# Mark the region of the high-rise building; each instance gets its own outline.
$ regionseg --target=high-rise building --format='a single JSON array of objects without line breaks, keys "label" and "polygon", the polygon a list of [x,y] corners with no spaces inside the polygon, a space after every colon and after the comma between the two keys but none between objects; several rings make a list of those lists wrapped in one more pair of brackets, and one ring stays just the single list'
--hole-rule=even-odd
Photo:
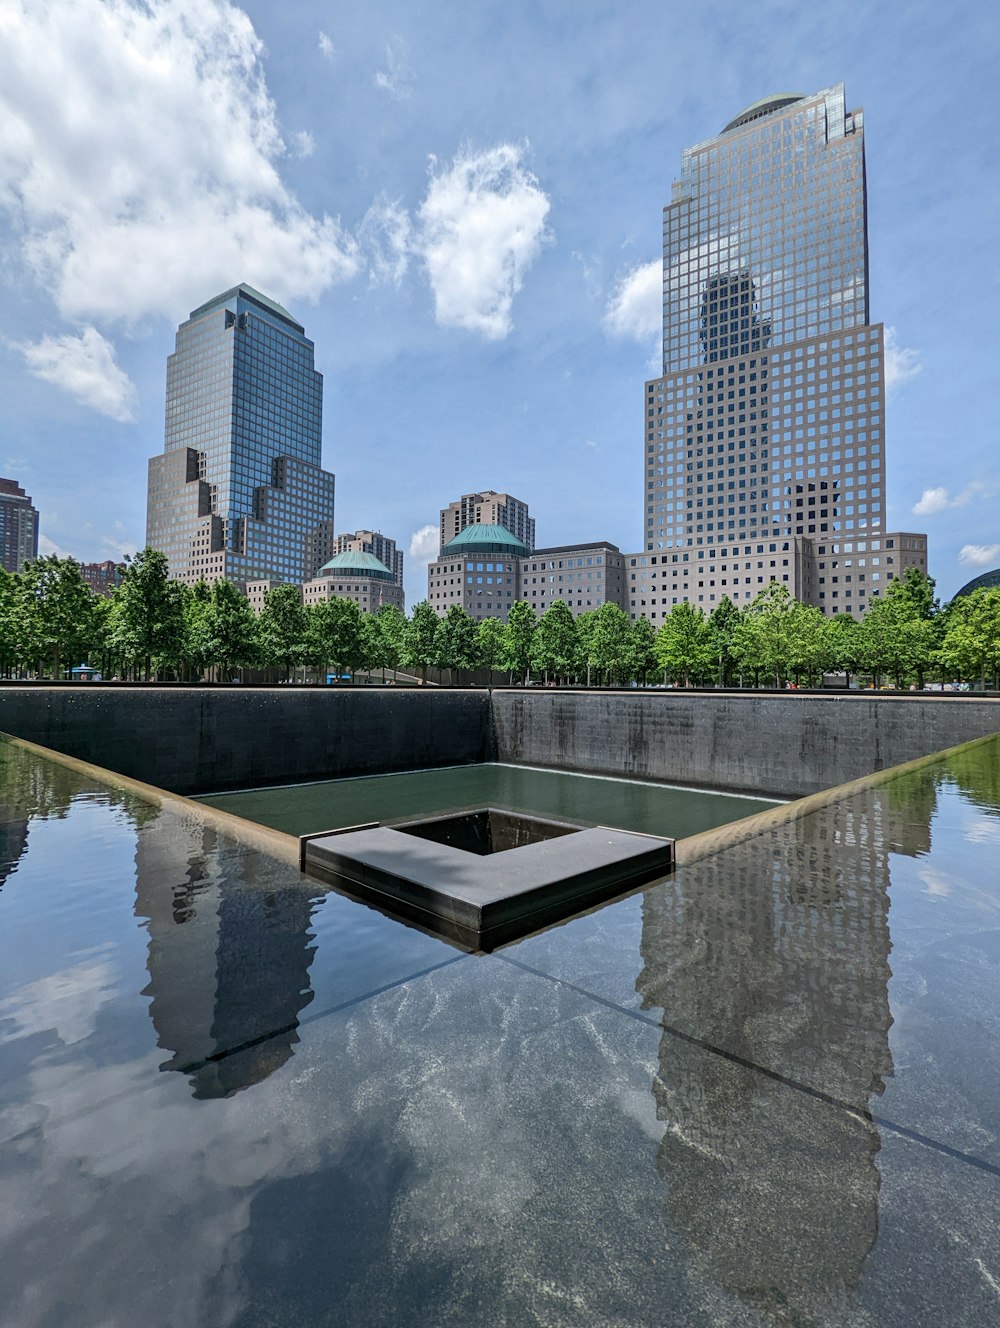
[{"label": "high-rise building", "polygon": [[370,553],[392,572],[395,584],[403,586],[403,552],[397,548],[396,542],[378,531],[363,529],[352,533],[342,533],[337,535],[335,541],[335,550],[336,554],[347,553]]},{"label": "high-rise building", "polygon": [[0,478],[0,564],[6,571],[14,573],[21,571],[26,562],[35,560],[38,555],[38,513],[25,491],[13,480]]},{"label": "high-rise building", "polygon": [[525,545],[529,552],[535,548],[535,520],[530,517],[527,503],[507,494],[489,490],[467,494],[440,511],[440,550],[443,551],[447,543],[471,525],[497,525],[507,530]]},{"label": "high-rise building", "polygon": [[191,583],[200,579],[265,580],[302,584],[330,558],[334,550],[334,476],[321,468],[322,376],[314,367],[314,347],[301,326],[283,307],[243,284],[201,305],[177,331],[175,352],[168,358],[164,453],[149,460],[147,544],[167,554],[171,575]]},{"label": "high-rise building", "polygon": [[125,565],[109,559],[101,562],[80,563],[80,573],[82,578],[88,585],[95,595],[102,597],[108,597],[121,582],[125,569]]},{"label": "high-rise building", "polygon": [[629,561],[632,615],[659,620],[683,599],[710,610],[725,596],[743,606],[773,578],[826,612],[862,614],[870,599],[910,565],[926,569],[926,536],[885,530],[885,353],[883,324],[870,322],[863,112],[846,108],[843,84],[811,95],[785,94],[757,102],[731,121],[720,134],[686,150],[663,221],[663,373],[645,383],[643,484],[645,551]]}]

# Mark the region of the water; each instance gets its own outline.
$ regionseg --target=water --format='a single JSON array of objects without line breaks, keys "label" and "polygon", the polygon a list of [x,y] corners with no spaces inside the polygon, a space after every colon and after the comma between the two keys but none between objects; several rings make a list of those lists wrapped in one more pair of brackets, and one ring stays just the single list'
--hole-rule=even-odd
[{"label": "water", "polygon": [[587,825],[600,825],[678,839],[768,809],[774,801],[676,787],[495,764],[486,764],[366,778],[338,780],[209,796],[200,799],[211,806],[295,835],[376,821],[486,806],[537,816],[552,816]]},{"label": "water", "polygon": [[977,1326],[997,1322],[1000,1290],[1000,739],[850,797],[692,865],[634,895],[488,956],[471,956],[341,896],[206,827],[195,814],[155,808],[0,742],[0,1318],[9,1328],[261,1328],[265,1325],[657,1328],[663,1325]]}]

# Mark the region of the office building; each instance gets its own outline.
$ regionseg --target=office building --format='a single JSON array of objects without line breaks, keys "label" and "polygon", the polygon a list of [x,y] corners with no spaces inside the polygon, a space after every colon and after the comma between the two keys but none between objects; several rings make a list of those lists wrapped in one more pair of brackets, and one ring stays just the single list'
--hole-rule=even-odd
[{"label": "office building", "polygon": [[288,311],[250,287],[242,284],[201,305],[177,331],[175,352],[168,358],[164,453],[149,460],[147,544],[166,553],[172,576],[191,583],[225,577],[238,583],[266,580],[299,584],[312,577],[334,552],[334,476],[321,468],[322,376],[314,367],[314,345]]},{"label": "office building", "polygon": [[13,480],[0,478],[0,565],[5,570],[12,573],[20,572],[26,563],[38,558],[38,513],[25,491]]},{"label": "office building", "polygon": [[403,586],[395,580],[394,573],[380,560],[369,552],[348,550],[334,555],[317,574],[302,586],[303,601],[307,607],[332,598],[344,598],[353,600],[366,612],[376,612],[385,605],[392,605],[402,611],[405,606]]},{"label": "office building", "polygon": [[527,504],[511,495],[490,490],[467,494],[440,511],[440,552],[447,544],[471,525],[496,525],[510,532],[531,552],[535,545],[535,521],[530,516]]},{"label": "office building", "polygon": [[885,530],[885,353],[883,325],[870,320],[863,112],[846,108],[843,84],[811,95],[787,94],[757,102],[729,123],[719,135],[686,150],[663,221],[663,373],[645,383],[643,483],[644,551],[629,559],[630,611],[659,623],[674,603],[688,600],[709,611],[726,595],[741,608],[773,578],[825,612],[862,614],[870,598],[910,565],[926,568],[926,536]]},{"label": "office building", "polygon": [[477,620],[494,617],[506,622],[511,605],[518,600],[527,600],[539,615],[558,599],[567,604],[574,617],[610,601],[627,609],[628,595],[624,554],[613,544],[601,541],[529,551],[524,543],[505,528],[494,523],[472,524],[447,543],[438,558],[428,566],[428,602],[442,618],[452,604],[460,605]]},{"label": "office building", "polygon": [[80,570],[81,576],[95,595],[107,598],[120,583],[125,569],[124,565],[109,559],[101,562],[85,563],[80,563]]},{"label": "office building", "polygon": [[399,586],[403,586],[404,558],[403,552],[397,548],[396,542],[378,531],[363,529],[355,532],[338,534],[335,539],[335,553],[357,552],[371,554],[392,572],[394,580]]}]

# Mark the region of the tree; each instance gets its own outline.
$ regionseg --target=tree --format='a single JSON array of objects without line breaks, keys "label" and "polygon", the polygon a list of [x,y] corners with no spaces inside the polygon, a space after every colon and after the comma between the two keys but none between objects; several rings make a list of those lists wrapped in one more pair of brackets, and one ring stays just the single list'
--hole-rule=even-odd
[{"label": "tree", "polygon": [[544,612],[539,619],[531,644],[531,666],[535,673],[542,673],[547,683],[549,674],[565,678],[573,671],[577,655],[578,642],[575,622],[568,606],[561,600],[555,600]]},{"label": "tree", "polygon": [[838,613],[826,623],[826,632],[831,667],[844,671],[848,687],[851,676],[859,671],[859,661],[862,650],[859,632],[859,624],[850,613]]},{"label": "tree", "polygon": [[933,598],[934,582],[916,569],[910,569],[905,578],[891,582],[884,594],[873,597],[859,629],[860,660],[863,668],[871,672],[876,682],[886,673],[891,673],[897,687],[903,686],[906,677],[915,675],[922,686],[923,672],[931,664],[939,643],[939,632],[932,616],[935,605]]},{"label": "tree", "polygon": [[477,660],[477,624],[461,604],[450,604],[444,618],[439,620],[436,630],[434,646],[434,662],[437,667],[449,670],[449,682],[453,684],[455,670],[475,668]]},{"label": "tree", "polygon": [[793,598],[784,584],[773,581],[759,593],[741,615],[741,620],[735,631],[733,645],[735,655],[757,678],[762,671],[772,675],[775,686],[780,687],[799,648],[796,636],[803,626],[798,611],[802,606]]},{"label": "tree", "polygon": [[487,687],[492,692],[493,673],[500,665],[503,658],[505,627],[498,618],[486,618],[479,622],[477,630],[477,662],[488,672]]},{"label": "tree", "polygon": [[532,646],[534,635],[537,628],[537,617],[534,609],[529,602],[522,600],[514,603],[510,608],[504,634],[504,649],[506,665],[512,675],[517,675],[526,682],[531,662]]},{"label": "tree", "polygon": [[16,612],[21,621],[18,633],[25,659],[47,660],[53,679],[60,676],[62,666],[84,653],[93,644],[94,596],[81,574],[79,564],[73,559],[49,555],[27,564],[20,575],[20,590]]},{"label": "tree", "polygon": [[681,602],[674,606],[660,628],[655,641],[655,655],[660,668],[675,680],[679,679],[686,688],[692,680],[701,681],[710,674],[717,661],[717,637],[700,609],[687,602]]},{"label": "tree", "polygon": [[643,685],[647,682],[649,674],[658,667],[658,658],[656,652],[656,630],[646,618],[641,617],[629,624],[626,645],[626,673]]},{"label": "tree", "polygon": [[403,654],[407,629],[407,620],[404,613],[394,604],[383,604],[374,616],[382,636],[383,680],[385,668],[392,668],[394,678]]},{"label": "tree", "polygon": [[310,618],[310,634],[313,653],[325,671],[330,672],[329,665],[338,679],[347,672],[353,673],[364,661],[363,616],[361,608],[355,601],[338,597],[332,597],[312,607]]},{"label": "tree", "polygon": [[133,667],[141,667],[146,681],[150,678],[154,657],[165,663],[177,663],[183,655],[185,630],[183,595],[176,581],[170,580],[167,556],[160,551],[147,547],[129,561],[115,595],[110,627],[113,647],[123,660]]},{"label": "tree", "polygon": [[285,679],[290,677],[293,669],[303,661],[308,649],[309,619],[298,588],[292,585],[277,585],[267,592],[257,625],[261,662],[265,667],[281,669]]},{"label": "tree", "polygon": [[736,659],[734,651],[735,632],[740,621],[740,612],[726,594],[721,600],[709,618],[717,664],[717,682],[720,687],[732,686]]},{"label": "tree", "polygon": [[212,662],[212,647],[209,630],[209,614],[212,597],[212,587],[202,579],[190,588],[185,587],[183,606],[185,631],[184,636],[184,660],[189,678],[199,681]]},{"label": "tree", "polygon": [[9,677],[17,662],[17,625],[20,590],[19,577],[0,567],[0,673]]},{"label": "tree", "polygon": [[209,661],[217,666],[223,679],[228,679],[233,668],[243,669],[256,663],[259,653],[256,617],[247,599],[234,584],[224,578],[213,583],[204,623],[206,638],[205,646]]},{"label": "tree", "polygon": [[981,686],[985,689],[987,675],[997,684],[997,675],[1000,671],[1000,588],[981,588],[955,599],[950,606],[947,629],[939,653],[943,666],[958,677],[970,680],[978,678]]},{"label": "tree", "polygon": [[608,601],[595,610],[590,649],[594,667],[603,672],[607,681],[620,680],[625,670],[629,627],[629,617],[618,605]]},{"label": "tree", "polygon": [[433,664],[435,656],[435,640],[439,617],[427,601],[421,601],[414,607],[403,644],[402,661],[409,667],[415,667],[421,669],[421,682],[426,684],[426,668]]}]

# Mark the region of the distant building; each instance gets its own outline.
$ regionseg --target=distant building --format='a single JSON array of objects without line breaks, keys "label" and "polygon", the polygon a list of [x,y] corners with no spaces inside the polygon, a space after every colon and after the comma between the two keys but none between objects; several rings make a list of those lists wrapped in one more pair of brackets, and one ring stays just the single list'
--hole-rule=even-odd
[{"label": "distant building", "polygon": [[[259,615],[263,608],[267,594],[276,587],[293,583],[284,582],[268,579],[246,581],[244,585],[244,592],[255,613]],[[294,584],[294,588],[301,599],[302,593],[302,587]]]},{"label": "distant building", "polygon": [[911,565],[926,571],[926,535],[886,531],[884,325],[870,322],[865,158],[863,112],[847,108],[843,84],[810,95],[785,94],[758,101],[731,121],[719,134],[683,151],[680,175],[663,215],[663,372],[646,383],[644,395],[643,552],[629,557],[630,613],[660,621],[674,604],[689,601],[710,612],[725,596],[742,608],[773,578],[826,613],[862,615],[870,600]]},{"label": "distant building", "polygon": [[201,305],[177,331],[175,352],[168,358],[164,453],[149,460],[146,544],[167,554],[171,576],[189,583],[227,578],[236,582],[271,580],[299,584],[313,576],[334,551],[334,476],[321,468],[322,376],[314,367],[314,347],[301,326],[283,307],[248,286],[240,285]]},{"label": "distant building", "polygon": [[86,563],[80,563],[81,576],[96,596],[108,597],[120,583],[124,570],[124,565],[117,563],[113,560],[106,560],[102,562]]},{"label": "distant building", "polygon": [[308,607],[335,597],[354,600],[366,612],[376,612],[385,605],[391,604],[403,611],[404,605],[404,594],[402,585],[396,582],[392,571],[373,554],[361,551],[346,551],[333,556],[315,577],[302,584],[303,601]]},{"label": "distant building", "polygon": [[440,511],[440,549],[443,553],[446,544],[472,525],[497,525],[507,530],[523,543],[529,552],[535,548],[535,521],[530,516],[527,504],[511,495],[490,490],[468,494]]},{"label": "distant building", "polygon": [[982,573],[968,582],[955,592],[954,599],[966,595],[980,589],[991,589],[1000,587],[1000,568]]},{"label": "distant building", "polygon": [[398,585],[403,586],[404,557],[403,552],[398,549],[395,541],[378,531],[363,529],[355,532],[338,534],[335,538],[335,553],[360,552],[372,554],[392,572],[395,581]]},{"label": "distant building", "polygon": [[428,569],[428,603],[442,617],[452,604],[459,604],[477,620],[494,617],[506,622],[511,605],[518,600],[527,600],[540,614],[558,599],[567,604],[574,617],[610,601],[628,609],[625,557],[614,543],[600,541],[528,551],[524,543],[506,529],[493,523],[471,524],[450,541]]},{"label": "distant building", "polygon": [[26,563],[38,558],[38,512],[34,507],[31,499],[15,481],[8,479],[0,479],[0,564],[6,571],[14,573],[21,571]]}]

